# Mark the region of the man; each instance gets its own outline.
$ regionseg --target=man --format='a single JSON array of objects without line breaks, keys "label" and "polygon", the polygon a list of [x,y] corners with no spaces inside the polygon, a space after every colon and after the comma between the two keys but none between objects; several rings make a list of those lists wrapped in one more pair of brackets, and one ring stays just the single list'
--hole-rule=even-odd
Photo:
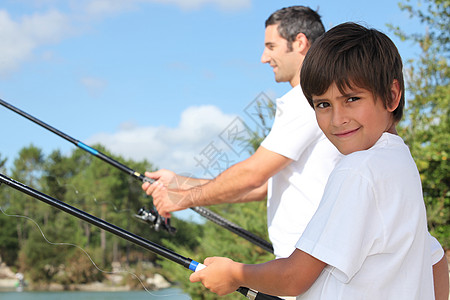
[{"label": "man", "polygon": [[287,257],[294,251],[296,243],[317,208],[329,175],[336,163],[340,158],[340,154],[319,129],[313,111],[304,97],[300,87],[300,70],[304,58],[312,43],[324,33],[324,27],[317,12],[302,6],[294,6],[281,9],[275,12],[265,21],[265,48],[261,58],[262,63],[268,63],[273,69],[276,82],[289,82],[293,89],[277,100],[277,113],[271,131],[253,155],[247,159],[232,166],[212,180],[186,178],[167,170],[161,170],[151,173],[147,171],[146,176],[156,180],[154,184],[144,183],[142,187],[146,193],[153,196],[155,206],[161,215],[167,217],[169,212],[185,209],[194,206],[204,206],[222,203],[233,203],[264,200],[267,194],[267,206],[269,236],[273,244],[276,257]]}]

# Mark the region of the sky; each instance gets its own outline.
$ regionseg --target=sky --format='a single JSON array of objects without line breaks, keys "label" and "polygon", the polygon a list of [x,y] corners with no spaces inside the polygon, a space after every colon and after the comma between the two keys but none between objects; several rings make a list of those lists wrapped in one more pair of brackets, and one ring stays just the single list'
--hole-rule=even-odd
[{"label": "sky", "polygon": [[[257,100],[264,104],[275,100],[291,89],[288,83],[275,83],[271,67],[260,62],[264,44],[264,22],[271,13],[282,7],[301,4],[318,10],[326,29],[347,21],[359,22],[385,32],[397,45],[404,60],[415,57],[420,51],[408,42],[402,42],[389,31],[386,23],[414,32],[424,31],[417,20],[411,20],[406,12],[400,10],[395,0],[364,1],[356,0],[277,1],[265,0],[3,0],[0,5],[0,98],[68,135],[89,145],[100,143],[113,153],[127,159],[141,160],[146,159],[157,168],[167,168],[183,174],[204,177],[214,177],[224,169],[248,156],[245,145],[239,144],[235,138],[240,134],[260,128],[260,121],[254,117]],[[56,149],[69,156],[76,146],[0,105],[0,158],[7,158],[9,169],[22,148],[31,145],[41,148],[46,156]]]}]

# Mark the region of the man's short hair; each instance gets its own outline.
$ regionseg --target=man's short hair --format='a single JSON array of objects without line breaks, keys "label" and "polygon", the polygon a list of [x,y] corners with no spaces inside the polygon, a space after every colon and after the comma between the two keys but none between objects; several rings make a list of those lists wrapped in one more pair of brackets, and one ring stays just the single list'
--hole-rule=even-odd
[{"label": "man's short hair", "polygon": [[271,25],[278,25],[278,32],[280,36],[288,41],[288,48],[292,51],[292,41],[293,43],[299,33],[303,33],[307,38],[311,44],[325,32],[324,27],[322,23],[320,15],[316,11],[304,6],[293,6],[280,9],[275,12],[266,20],[265,25],[266,28]]},{"label": "man's short hair", "polygon": [[394,80],[398,81],[401,93],[400,103],[393,113],[395,123],[400,121],[403,114],[404,102],[404,91],[403,66],[400,55],[394,43],[383,33],[374,29],[370,29],[355,23],[348,22],[338,25],[327,32],[316,41],[309,50],[303,63],[300,75],[301,88],[312,107],[312,95],[323,95],[334,82],[340,92],[344,93],[345,89],[356,86],[372,92],[376,101],[381,100],[387,108],[392,100],[391,89]]}]

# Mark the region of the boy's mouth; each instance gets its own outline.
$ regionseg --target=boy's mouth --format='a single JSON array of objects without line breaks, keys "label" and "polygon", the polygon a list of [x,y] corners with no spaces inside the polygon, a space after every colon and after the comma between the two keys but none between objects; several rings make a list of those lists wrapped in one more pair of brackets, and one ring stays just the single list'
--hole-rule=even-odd
[{"label": "boy's mouth", "polygon": [[336,137],[341,138],[349,137],[355,134],[359,129],[359,126],[358,128],[350,130],[346,130],[341,132],[335,133],[334,134]]}]

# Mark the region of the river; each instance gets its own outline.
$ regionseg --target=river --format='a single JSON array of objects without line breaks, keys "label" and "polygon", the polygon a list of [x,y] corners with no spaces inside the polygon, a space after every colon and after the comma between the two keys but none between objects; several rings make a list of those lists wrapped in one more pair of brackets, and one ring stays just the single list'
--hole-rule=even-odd
[{"label": "river", "polygon": [[149,292],[143,291],[108,292],[81,292],[76,291],[68,292],[30,292],[26,291],[20,292],[0,292],[0,300],[62,300],[60,299],[68,300],[190,300],[191,298],[187,295],[183,294],[180,289],[171,288],[162,290]]}]

